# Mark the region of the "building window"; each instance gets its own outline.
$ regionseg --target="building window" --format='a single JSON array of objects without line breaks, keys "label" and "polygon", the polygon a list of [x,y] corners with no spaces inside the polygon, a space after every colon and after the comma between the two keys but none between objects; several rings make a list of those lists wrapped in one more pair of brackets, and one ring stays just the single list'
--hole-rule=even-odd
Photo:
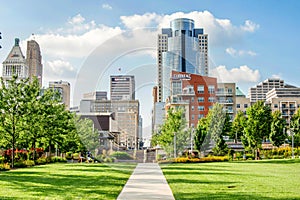
[{"label": "building window", "polygon": [[194,102],[194,97],[191,97],[191,102]]},{"label": "building window", "polygon": [[198,114],[198,119],[200,119],[204,117],[204,115],[202,114]]},{"label": "building window", "polygon": [[194,106],[191,106],[191,110],[194,111]]},{"label": "building window", "polygon": [[193,116],[192,114],[191,119],[194,120],[194,115]]},{"label": "building window", "polygon": [[244,104],[244,108],[248,108],[248,104]]},{"label": "building window", "polygon": [[174,81],[173,83],[172,81],[172,95],[181,94],[182,92],[182,86],[181,82]]},{"label": "building window", "polygon": [[203,94],[204,92],[204,85],[198,85],[197,87],[197,91],[199,94]]},{"label": "building window", "polygon": [[213,108],[213,106],[209,106],[208,108],[209,110]]},{"label": "building window", "polygon": [[210,94],[214,94],[215,92],[215,86],[213,85],[209,85],[208,87],[208,91]]},{"label": "building window", "polygon": [[200,111],[204,111],[204,106],[198,106],[198,110]]},{"label": "building window", "polygon": [[213,97],[209,97],[208,100],[210,102],[215,102],[215,98]]},{"label": "building window", "polygon": [[229,94],[232,94],[232,88],[228,88],[228,90],[227,90]]},{"label": "building window", "polygon": [[239,108],[240,108],[240,104],[237,104],[236,107]]},{"label": "building window", "polygon": [[274,108],[278,108],[278,104],[274,104]]},{"label": "building window", "polygon": [[198,97],[198,102],[204,102],[204,97]]}]

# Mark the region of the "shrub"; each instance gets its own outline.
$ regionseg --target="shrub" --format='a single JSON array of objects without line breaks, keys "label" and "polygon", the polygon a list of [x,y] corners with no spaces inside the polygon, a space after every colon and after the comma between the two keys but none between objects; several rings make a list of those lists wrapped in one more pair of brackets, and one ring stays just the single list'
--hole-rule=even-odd
[{"label": "shrub", "polygon": [[35,165],[35,162],[32,160],[26,160],[22,162],[28,167],[31,167]]},{"label": "shrub", "polygon": [[173,161],[176,163],[195,163],[212,162],[222,162],[227,161],[229,160],[228,156],[208,156],[210,157],[196,158],[189,158],[183,157],[185,158],[177,158]]},{"label": "shrub", "polygon": [[109,156],[116,158],[116,159],[125,160],[132,160],[133,158],[128,153],[124,152],[118,152],[118,151],[113,153]]},{"label": "shrub", "polygon": [[10,165],[7,163],[3,163],[5,164],[0,164],[0,171],[5,171],[10,169]]},{"label": "shrub", "polygon": [[79,153],[74,153],[73,155],[73,159],[74,159],[78,160],[79,158]]},{"label": "shrub", "polygon": [[57,157],[52,157],[51,160],[52,163],[59,162],[64,163],[68,161],[64,158],[56,156]]},{"label": "shrub", "polygon": [[250,160],[254,160],[255,158],[255,156],[253,154],[249,153],[246,154],[246,159]]},{"label": "shrub", "polygon": [[66,159],[70,160],[71,158],[72,160],[72,152],[67,152],[66,155]]},{"label": "shrub", "polygon": [[19,161],[15,163],[14,162],[14,167],[17,168],[24,168],[28,166],[23,162],[25,161]]},{"label": "shrub", "polygon": [[41,165],[42,165],[47,163],[47,159],[44,157],[42,157],[36,160],[36,164]]}]

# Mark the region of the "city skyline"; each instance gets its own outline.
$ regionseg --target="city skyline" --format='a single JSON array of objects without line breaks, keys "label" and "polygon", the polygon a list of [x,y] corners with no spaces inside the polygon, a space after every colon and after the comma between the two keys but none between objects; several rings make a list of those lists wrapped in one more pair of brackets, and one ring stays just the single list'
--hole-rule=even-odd
[{"label": "city skyline", "polygon": [[[135,75],[137,92],[135,97],[141,101],[141,112],[146,126],[151,126],[151,111],[148,105],[152,105],[151,100],[152,87],[156,84],[156,62],[157,34],[161,28],[169,27],[170,20],[180,17],[193,18],[196,27],[204,28],[205,32],[209,34],[209,63],[210,71],[216,75],[222,75],[221,82],[234,82],[247,94],[249,88],[268,78],[279,77],[289,84],[299,86],[300,82],[296,73],[299,68],[297,61],[297,49],[300,42],[296,39],[300,28],[296,26],[299,15],[297,10],[300,6],[299,1],[279,1],[276,5],[270,1],[229,1],[224,2],[208,1],[194,1],[189,4],[179,1],[166,1],[157,3],[146,1],[141,6],[130,6],[121,1],[113,1],[67,2],[55,1],[44,3],[34,0],[28,2],[8,3],[2,3],[0,10],[0,17],[2,37],[0,54],[1,64],[5,59],[14,44],[14,38],[20,38],[20,44],[24,54],[28,40],[35,39],[40,45],[44,68],[43,81],[43,86],[47,86],[48,82],[54,80],[64,80],[71,83],[72,97],[75,90],[80,89],[76,84],[81,77],[90,77],[95,82],[83,86],[89,86],[85,91],[79,92],[76,98],[80,101],[83,92],[90,92],[96,90],[109,90],[109,76],[123,74]],[[92,54],[101,50],[106,44],[110,44],[105,53],[108,60],[100,56],[96,68],[87,68]],[[93,78],[93,73],[100,70],[100,76]],[[125,37],[129,42],[121,43]],[[53,16],[53,9],[59,10]],[[73,100],[71,105],[79,105]],[[130,52],[125,56],[123,52]],[[138,4],[138,0],[132,2]]]}]

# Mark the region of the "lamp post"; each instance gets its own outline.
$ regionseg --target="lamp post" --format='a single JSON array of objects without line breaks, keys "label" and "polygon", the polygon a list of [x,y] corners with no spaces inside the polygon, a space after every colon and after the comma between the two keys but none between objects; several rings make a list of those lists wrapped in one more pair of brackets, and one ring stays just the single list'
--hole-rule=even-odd
[{"label": "lamp post", "polygon": [[176,158],[177,157],[176,152],[176,132],[174,132],[174,158]]},{"label": "lamp post", "polygon": [[191,145],[190,143],[191,147],[191,154],[193,151],[193,139],[194,127],[192,127],[191,132]]}]

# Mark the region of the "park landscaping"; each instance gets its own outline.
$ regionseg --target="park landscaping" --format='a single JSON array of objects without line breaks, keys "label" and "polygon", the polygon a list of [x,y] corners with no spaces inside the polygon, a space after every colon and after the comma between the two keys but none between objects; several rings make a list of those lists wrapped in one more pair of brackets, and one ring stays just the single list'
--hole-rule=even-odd
[{"label": "park landscaping", "polygon": [[116,199],[135,167],[135,164],[121,163],[114,163],[104,164],[100,163],[94,164],[90,163],[74,164],[57,163],[53,164],[49,164],[32,167],[0,172],[0,199],[79,199]]},{"label": "park landscaping", "polygon": [[278,159],[276,160],[272,160],[228,162],[198,163],[185,163],[161,164],[161,167],[166,178],[173,192],[175,199],[231,199],[300,199],[299,181],[300,179],[300,159],[291,160]]}]

